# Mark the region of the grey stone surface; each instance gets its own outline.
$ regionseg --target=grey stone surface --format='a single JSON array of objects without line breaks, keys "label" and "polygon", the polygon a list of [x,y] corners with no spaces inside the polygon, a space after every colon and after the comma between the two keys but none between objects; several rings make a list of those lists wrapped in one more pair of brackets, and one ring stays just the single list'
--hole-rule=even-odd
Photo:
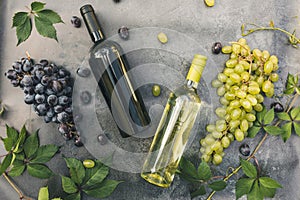
[{"label": "grey stone surface", "polygon": [[[206,122],[214,118],[210,111],[217,106],[217,99],[209,85],[209,80],[215,76],[218,70],[222,70],[227,55],[211,55],[211,45],[216,41],[220,41],[224,44],[241,38],[240,27],[242,23],[251,22],[266,24],[273,19],[276,25],[288,30],[299,29],[299,24],[300,0],[285,1],[281,0],[256,1],[216,1],[216,5],[212,8],[207,8],[202,1],[158,0],[149,1],[143,0],[124,0],[117,4],[110,0],[94,1],[62,0],[46,1],[47,7],[56,11],[61,15],[65,23],[56,25],[59,43],[39,36],[34,29],[28,41],[16,47],[17,40],[15,34],[15,30],[11,28],[11,19],[14,12],[27,9],[23,6],[31,4],[30,0],[1,0],[0,5],[0,97],[7,107],[7,111],[0,121],[0,136],[5,136],[4,127],[6,123],[19,129],[25,122],[29,130],[40,128],[41,144],[53,143],[62,146],[61,152],[49,163],[49,167],[59,174],[66,175],[68,172],[61,155],[76,157],[80,159],[93,158],[94,154],[90,154],[89,150],[97,151],[98,146],[90,146],[86,148],[77,148],[70,142],[65,142],[58,132],[54,124],[44,124],[41,119],[37,117],[30,107],[23,103],[23,92],[18,88],[13,88],[3,75],[4,71],[8,69],[13,61],[25,55],[25,51],[29,51],[32,57],[38,59],[47,58],[59,65],[63,65],[73,73],[87,58],[89,49],[92,44],[84,26],[76,30],[70,23],[71,16],[75,15],[79,16],[79,8],[86,3],[93,4],[103,29],[107,37],[117,40],[116,34],[119,27],[126,25],[132,30],[129,42],[119,41],[128,55],[129,62],[133,66],[139,66],[146,63],[157,63],[171,68],[176,72],[184,76],[190,61],[194,53],[199,52],[207,55],[209,59],[203,79],[199,88],[205,104],[206,113],[199,121],[194,139],[185,154],[197,163],[200,161],[198,156],[199,140],[204,134],[203,129]],[[283,185],[285,189],[279,189],[274,199],[283,200],[298,200],[300,195],[300,179],[299,158],[300,152],[299,137],[292,136],[288,143],[283,143],[280,138],[269,137],[257,156],[262,168],[262,172],[276,179]],[[166,189],[159,188],[149,184],[142,180],[138,173],[130,173],[112,169],[109,178],[125,180],[108,199],[154,199],[190,199],[189,186],[177,176],[170,188]],[[281,81],[277,85],[277,92],[281,91],[287,72],[294,73],[300,71],[299,50],[295,49],[288,45],[284,34],[277,32],[260,32],[246,37],[251,48],[265,49],[279,57]],[[116,127],[99,91],[92,91],[98,100],[95,104],[97,118],[103,130],[111,134],[112,140],[119,146],[129,151],[146,153],[149,147],[151,139],[132,138],[124,140],[116,136]],[[37,197],[39,187],[49,184],[51,194],[56,196],[62,194],[59,177],[54,177],[47,182],[30,177],[26,172],[23,176],[13,179],[28,196],[33,198]],[[224,162],[219,166],[213,168],[217,175],[223,175],[229,166],[237,166],[239,156],[238,151],[239,143],[235,142],[226,152]],[[148,109],[157,104],[152,120],[158,118],[160,106],[165,104],[170,88],[163,88],[163,94],[158,98],[154,98],[149,95],[151,88],[143,85],[142,90]],[[178,86],[183,82],[180,77],[172,78],[172,72],[169,76],[167,70],[158,73],[150,68],[147,73],[152,74],[166,85]],[[0,200],[6,200],[18,199],[15,193],[1,176],[0,183]],[[234,199],[234,192],[233,188],[236,177],[233,177],[226,191],[217,193],[213,199]],[[163,30],[169,37],[169,42],[165,45],[159,44],[156,39],[156,30]],[[92,133],[82,130],[83,137],[92,136],[84,139],[90,144],[99,133]],[[246,139],[253,150],[261,134],[255,140]],[[0,152],[5,151],[1,143]],[[128,164],[126,160],[122,160],[124,165]],[[144,27],[158,27],[148,29]],[[273,100],[268,100],[267,105]],[[133,51],[128,50],[138,48]],[[205,199],[201,197],[196,199]]]}]

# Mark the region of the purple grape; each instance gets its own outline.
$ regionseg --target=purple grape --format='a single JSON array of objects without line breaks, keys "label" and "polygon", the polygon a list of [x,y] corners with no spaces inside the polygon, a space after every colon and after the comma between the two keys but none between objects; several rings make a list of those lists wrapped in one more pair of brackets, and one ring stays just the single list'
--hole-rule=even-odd
[{"label": "purple grape", "polygon": [[65,112],[60,112],[62,113],[58,113],[57,116],[57,120],[61,123],[66,123],[69,119],[69,115]]},{"label": "purple grape", "polygon": [[122,27],[118,29],[118,33],[121,38],[125,40],[128,40],[129,38],[129,30],[126,26],[122,26]]},{"label": "purple grape", "polygon": [[5,76],[9,79],[13,80],[17,79],[17,72],[14,70],[10,70],[12,69],[8,70],[5,74]]},{"label": "purple grape", "polygon": [[215,54],[219,54],[221,52],[222,48],[222,44],[219,42],[215,42],[212,47],[212,52]]},{"label": "purple grape", "polygon": [[76,16],[72,16],[71,21],[71,23],[75,26],[73,27],[77,28],[81,27],[81,22],[80,18],[79,18]]},{"label": "purple grape", "polygon": [[58,99],[56,95],[49,95],[47,99],[47,103],[51,106],[55,106],[58,102]]}]

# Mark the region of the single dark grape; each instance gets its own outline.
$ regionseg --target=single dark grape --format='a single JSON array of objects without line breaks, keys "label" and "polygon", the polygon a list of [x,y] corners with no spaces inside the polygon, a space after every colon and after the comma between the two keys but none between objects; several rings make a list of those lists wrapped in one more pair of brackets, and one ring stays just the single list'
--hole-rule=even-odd
[{"label": "single dark grape", "polygon": [[22,68],[24,72],[29,72],[32,68],[32,64],[30,60],[26,59],[25,58],[25,62],[23,64]]},{"label": "single dark grape", "polygon": [[129,37],[129,30],[126,26],[122,26],[122,27],[118,29],[118,33],[120,37],[121,38],[125,40],[127,40]]},{"label": "single dark grape", "polygon": [[22,71],[22,64],[19,62],[14,62],[12,65],[13,69],[18,73],[21,73]]},{"label": "single dark grape", "polygon": [[11,79],[10,81],[13,86],[16,87],[20,86],[20,81],[17,79]]},{"label": "single dark grape", "polygon": [[36,110],[35,110],[37,115],[41,116],[45,116],[47,112],[48,109],[47,108],[46,104],[42,103],[42,104],[37,105]]},{"label": "single dark grape", "polygon": [[46,66],[48,67],[44,67],[44,70],[47,75],[51,76],[53,73],[53,68],[50,66]]},{"label": "single dark grape", "polygon": [[58,100],[57,96],[52,94],[53,95],[49,95],[47,99],[47,103],[51,106],[55,106],[58,102]]},{"label": "single dark grape", "polygon": [[58,113],[57,116],[57,120],[61,123],[66,123],[69,119],[69,115],[65,112],[60,112],[62,113]]},{"label": "single dark grape", "polygon": [[33,88],[34,87],[29,87],[31,86],[28,87],[24,87],[23,90],[24,94],[28,94],[33,95],[35,92]]},{"label": "single dark grape", "polygon": [[54,111],[55,113],[59,113],[63,112],[64,108],[60,105],[56,105],[55,107],[54,105]]},{"label": "single dark grape", "polygon": [[59,78],[63,78],[70,75],[70,72],[62,68],[60,70],[59,68],[58,74]]},{"label": "single dark grape", "polygon": [[222,48],[222,44],[219,42],[215,42],[212,47],[212,52],[215,54],[219,54],[221,52]]},{"label": "single dark grape", "polygon": [[40,83],[36,85],[34,90],[35,92],[35,93],[39,94],[43,94],[45,91],[45,86],[44,86]]},{"label": "single dark grape", "polygon": [[251,151],[249,145],[245,143],[241,144],[243,145],[240,145],[239,149],[240,153],[244,156],[249,156]]},{"label": "single dark grape", "polygon": [[58,128],[58,131],[62,134],[70,133],[69,132],[69,128],[66,124],[62,123],[61,123]]},{"label": "single dark grape", "polygon": [[71,23],[73,24],[75,28],[79,28],[81,26],[81,22],[80,18],[76,17],[78,16],[73,16],[71,19]]},{"label": "single dark grape", "polygon": [[27,104],[33,104],[34,103],[35,95],[26,94],[24,97],[24,102]]},{"label": "single dark grape", "polygon": [[24,75],[24,76],[20,83],[24,86],[26,87],[31,86],[33,85],[33,81],[30,75]]},{"label": "single dark grape", "polygon": [[58,73],[59,69],[60,68],[56,67],[58,66],[53,63],[51,63],[50,66],[52,67],[53,73]]},{"label": "single dark grape", "polygon": [[62,85],[59,81],[55,80],[53,80],[50,85],[51,89],[56,93],[58,93],[62,91],[63,90],[63,86]]},{"label": "single dark grape", "polygon": [[69,98],[66,96],[62,96],[58,97],[58,103],[61,105],[67,105],[69,102]]},{"label": "single dark grape", "polygon": [[56,93],[51,89],[51,88],[47,88],[45,92],[47,95],[51,95]]},{"label": "single dark grape", "polygon": [[35,98],[36,103],[40,104],[45,102],[45,98],[46,100],[45,95],[41,94],[37,94],[36,93]]},{"label": "single dark grape", "polygon": [[41,80],[41,84],[45,86],[48,86],[49,82],[50,84],[51,79],[48,75],[44,75]]},{"label": "single dark grape", "polygon": [[13,80],[17,79],[17,72],[14,70],[10,70],[12,69],[8,70],[9,71],[5,72],[5,76],[9,79]]},{"label": "single dark grape", "polygon": [[63,110],[66,112],[70,114],[72,114],[72,110],[73,112],[72,107],[67,107]]},{"label": "single dark grape", "polygon": [[90,103],[91,99],[91,95],[88,91],[84,91],[80,93],[80,98],[83,103],[86,104]]},{"label": "single dark grape", "polygon": [[40,64],[44,67],[48,65],[49,64],[48,60],[44,59],[42,59],[41,61],[40,59]]},{"label": "single dark grape", "polygon": [[44,115],[44,122],[46,123],[50,123],[52,121],[52,117],[50,117],[46,115],[45,117]]},{"label": "single dark grape", "polygon": [[78,147],[84,146],[83,145],[83,144],[80,137],[79,136],[75,136],[74,139],[74,144]]},{"label": "single dark grape", "polygon": [[274,108],[274,111],[277,112],[283,112],[284,110],[284,108],[282,104],[278,102],[274,102],[271,104],[271,108]]},{"label": "single dark grape", "polygon": [[77,69],[77,74],[81,77],[88,77],[89,76],[91,72],[90,73],[90,69],[86,68],[81,68],[83,67]]},{"label": "single dark grape", "polygon": [[55,113],[53,108],[49,108],[46,114],[46,116],[47,116],[51,118],[56,115],[55,114]]},{"label": "single dark grape", "polygon": [[35,75],[40,81],[42,78],[45,74],[44,70],[43,69],[39,69],[35,71]]}]

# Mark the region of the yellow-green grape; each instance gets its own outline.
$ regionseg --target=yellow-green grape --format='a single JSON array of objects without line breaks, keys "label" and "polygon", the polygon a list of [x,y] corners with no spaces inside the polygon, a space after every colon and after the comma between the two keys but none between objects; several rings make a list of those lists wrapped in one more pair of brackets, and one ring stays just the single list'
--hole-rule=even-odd
[{"label": "yellow-green grape", "polygon": [[83,161],[83,164],[85,168],[93,168],[95,166],[95,162],[93,160],[87,159]]},{"label": "yellow-green grape", "polygon": [[247,113],[246,115],[246,119],[250,122],[254,122],[256,120],[256,116],[255,115],[251,113]]},{"label": "yellow-green grape", "polygon": [[214,152],[215,151],[222,147],[222,145],[220,141],[218,140],[217,140],[212,144],[211,148]]},{"label": "yellow-green grape", "polygon": [[263,106],[259,103],[255,105],[254,108],[255,111],[260,112],[263,110]]},{"label": "yellow-green grape", "polygon": [[226,129],[226,123],[219,123],[221,124],[216,124],[216,131],[222,132],[223,131]]},{"label": "yellow-green grape", "polygon": [[226,114],[226,109],[221,107],[218,107],[215,111],[216,115],[220,117],[220,118],[224,118]]},{"label": "yellow-green grape", "polygon": [[205,153],[203,154],[210,155],[213,153],[212,147],[211,149],[211,146],[207,146],[205,149]]},{"label": "yellow-green grape", "polygon": [[270,80],[273,82],[277,82],[279,79],[279,75],[276,73],[272,73],[270,76]]},{"label": "yellow-green grape", "polygon": [[270,74],[273,70],[273,62],[271,61],[267,61],[264,65],[264,73],[266,74]]},{"label": "yellow-green grape", "polygon": [[205,138],[204,138],[200,140],[200,145],[204,147],[204,146],[208,145],[205,143]]},{"label": "yellow-green grape", "polygon": [[231,86],[235,84],[229,77],[226,82],[227,85]]},{"label": "yellow-green grape", "polygon": [[216,128],[215,125],[211,124],[209,124],[206,126],[206,130],[207,132],[211,132],[215,131]]},{"label": "yellow-green grape", "polygon": [[240,130],[244,132],[246,132],[248,130],[249,126],[248,121],[246,119],[242,119],[244,120],[241,120],[240,126]]},{"label": "yellow-green grape", "polygon": [[232,128],[237,128],[240,124],[240,120],[231,120],[229,123],[229,127]]},{"label": "yellow-green grape", "polygon": [[203,147],[200,148],[200,153],[204,154],[205,152],[205,148]]},{"label": "yellow-green grape", "polygon": [[212,134],[213,137],[217,139],[221,138],[223,135],[222,133],[217,131],[213,131]]},{"label": "yellow-green grape", "polygon": [[223,84],[220,80],[216,79],[214,80],[213,80],[211,84],[212,84],[212,87],[217,88],[222,86]]},{"label": "yellow-green grape", "polygon": [[235,67],[235,66],[238,62],[238,60],[236,59],[230,59],[226,61],[226,67],[231,68]]},{"label": "yellow-green grape", "polygon": [[274,87],[272,87],[269,91],[264,94],[269,98],[273,97],[274,93]]},{"label": "yellow-green grape", "polygon": [[232,133],[228,133],[227,136],[230,140],[232,143],[234,140],[234,135]]},{"label": "yellow-green grape", "polygon": [[279,66],[275,64],[273,66],[273,71],[277,71],[279,68]]},{"label": "yellow-green grape", "polygon": [[168,42],[168,39],[166,34],[161,32],[161,33],[158,34],[157,37],[160,42],[164,44]]},{"label": "yellow-green grape", "polygon": [[222,49],[222,53],[227,54],[231,53],[232,51],[232,46],[223,46]]},{"label": "yellow-green grape", "polygon": [[256,63],[252,63],[251,68],[252,71],[256,71],[258,68],[258,64]]},{"label": "yellow-green grape", "polygon": [[248,70],[250,67],[250,63],[248,63],[248,62],[244,60],[240,60],[239,63],[240,64],[242,64],[245,70]]},{"label": "yellow-green grape", "polygon": [[237,64],[234,69],[234,71],[238,74],[240,74],[244,72],[244,68],[242,64]]},{"label": "yellow-green grape", "polygon": [[270,55],[271,54],[267,51],[265,49],[262,53],[262,57],[263,61],[267,61],[269,59]]},{"label": "yellow-green grape", "polygon": [[258,86],[261,87],[264,81],[265,80],[263,76],[260,76],[256,78],[256,82],[260,85]]},{"label": "yellow-green grape", "polygon": [[242,84],[240,87],[241,90],[243,91],[247,91],[248,90],[248,86],[246,84]]},{"label": "yellow-green grape", "polygon": [[246,98],[251,104],[253,106],[255,106],[257,104],[257,100],[256,97],[250,94],[248,94]]},{"label": "yellow-green grape", "polygon": [[209,7],[210,7],[214,6],[215,2],[214,0],[204,0],[205,4]]},{"label": "yellow-green grape", "polygon": [[260,89],[259,86],[249,86],[248,88],[248,92],[253,95],[259,94],[260,93]]},{"label": "yellow-green grape", "polygon": [[[226,113],[230,114],[234,108],[230,106],[226,107]],[[230,117],[231,119],[231,114]]]},{"label": "yellow-green grape", "polygon": [[223,71],[223,72],[228,78],[230,75],[230,74],[234,73],[234,69],[230,68],[225,68]]},{"label": "yellow-green grape", "polygon": [[237,73],[233,73],[230,75],[230,79],[235,83],[240,83],[241,82],[241,78]]},{"label": "yellow-green grape", "polygon": [[230,85],[226,83],[224,86],[226,91],[230,91],[231,87]]},{"label": "yellow-green grape", "polygon": [[230,106],[234,108],[239,108],[241,106],[240,101],[235,99],[236,100],[231,101],[229,105]]},{"label": "yellow-green grape", "polygon": [[224,95],[224,96],[226,99],[226,100],[230,101],[235,99],[235,94],[228,92],[227,91]]},{"label": "yellow-green grape", "polygon": [[247,44],[247,42],[245,38],[240,38],[237,42],[242,45],[243,45],[243,46]]},{"label": "yellow-green grape", "polygon": [[231,59],[237,59],[238,58],[237,54],[236,54],[232,52],[230,56]]},{"label": "yellow-green grape", "polygon": [[232,46],[232,50],[235,54],[239,55],[237,54],[240,54],[241,50],[241,46],[238,44],[233,44]]},{"label": "yellow-green grape", "polygon": [[258,49],[253,49],[253,51],[252,52],[254,57],[258,60],[260,60],[262,56],[262,52]]},{"label": "yellow-green grape", "polygon": [[244,134],[240,129],[236,129],[234,133],[235,139],[240,142],[244,140]]},{"label": "yellow-green grape", "polygon": [[234,108],[230,114],[231,116],[232,121],[233,120],[239,119],[239,117],[240,117],[242,112],[241,109],[237,108],[235,108],[235,110]]},{"label": "yellow-green grape", "polygon": [[225,118],[226,122],[229,122],[231,119],[230,114],[226,114],[224,120]]},{"label": "yellow-green grape", "polygon": [[160,86],[155,84],[154,86],[153,84],[152,91],[153,96],[157,97],[158,96],[160,95],[161,91],[161,90]]},{"label": "yellow-green grape", "polygon": [[242,99],[246,98],[247,94],[245,91],[241,90],[237,90],[235,93],[235,97],[236,96],[241,99]]},{"label": "yellow-green grape", "polygon": [[245,82],[247,82],[250,78],[250,74],[247,72],[242,72],[240,76],[241,76],[241,79]]},{"label": "yellow-green grape", "polygon": [[278,65],[278,59],[275,55],[271,55],[273,56],[270,56],[269,60],[275,65]]},{"label": "yellow-green grape", "polygon": [[228,76],[223,73],[219,73],[218,76],[218,80],[224,83],[225,81],[226,83],[227,78],[227,77]]},{"label": "yellow-green grape", "polygon": [[224,86],[222,86],[218,88],[217,91],[217,95],[219,96],[223,96],[224,95],[226,91]]},{"label": "yellow-green grape", "polygon": [[208,136],[207,134],[204,140],[204,141],[207,145],[211,145],[215,143],[215,140],[213,136],[211,135],[213,134],[208,134]]},{"label": "yellow-green grape", "polygon": [[264,74],[264,68],[263,67],[259,67],[256,71],[255,69],[255,75],[260,76]]},{"label": "yellow-green grape", "polygon": [[258,102],[259,103],[263,103],[264,99],[263,95],[259,94],[256,94],[256,98]]},{"label": "yellow-green grape", "polygon": [[228,148],[231,142],[229,138],[226,136],[224,136],[221,140],[222,147],[224,148]]},{"label": "yellow-green grape", "polygon": [[262,84],[262,91],[266,93],[270,92],[272,88],[272,84],[273,85],[271,81],[267,80]]},{"label": "yellow-green grape", "polygon": [[222,157],[224,155],[224,151],[223,153],[224,148],[222,146],[216,150],[215,151],[216,154],[220,154]]},{"label": "yellow-green grape", "polygon": [[210,155],[209,155],[203,154],[201,157],[203,161],[208,163],[209,161],[210,163],[211,157]]},{"label": "yellow-green grape", "polygon": [[241,117],[241,119],[244,119],[246,115],[246,111],[244,110],[242,110]]},{"label": "yellow-green grape", "polygon": [[219,100],[221,104],[226,106],[229,105],[230,102],[224,97],[221,97]]},{"label": "yellow-green grape", "polygon": [[249,55],[251,49],[250,48],[248,45],[244,45],[241,49],[241,55],[246,57],[247,56]]},{"label": "yellow-green grape", "polygon": [[215,165],[219,165],[222,161],[222,156],[218,154],[214,154],[213,157],[213,164]]},{"label": "yellow-green grape", "polygon": [[234,86],[231,86],[229,91],[232,93],[236,93],[234,92],[240,89],[239,88],[237,85],[232,85]]},{"label": "yellow-green grape", "polygon": [[251,109],[252,106],[249,100],[247,99],[241,99],[240,102],[242,107],[248,110]]}]

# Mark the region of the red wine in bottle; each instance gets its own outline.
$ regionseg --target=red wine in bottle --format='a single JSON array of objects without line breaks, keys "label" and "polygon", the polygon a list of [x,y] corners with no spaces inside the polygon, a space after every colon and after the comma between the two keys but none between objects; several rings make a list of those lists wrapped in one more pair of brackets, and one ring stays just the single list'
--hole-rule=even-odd
[{"label": "red wine in bottle", "polygon": [[150,123],[150,119],[145,107],[142,97],[139,90],[134,90],[134,80],[128,74],[130,67],[121,47],[118,43],[109,40],[105,40],[105,37],[91,5],[84,5],[79,9],[83,18],[88,31],[92,40],[95,44],[90,50],[90,54],[89,63],[94,76],[110,110],[117,125],[122,137],[127,137],[140,131],[140,127],[144,127]]}]

